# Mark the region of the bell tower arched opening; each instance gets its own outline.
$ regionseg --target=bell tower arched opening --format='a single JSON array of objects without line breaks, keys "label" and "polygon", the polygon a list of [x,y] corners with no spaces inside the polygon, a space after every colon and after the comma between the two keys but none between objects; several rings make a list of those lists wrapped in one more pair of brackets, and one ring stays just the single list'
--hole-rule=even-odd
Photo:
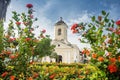
[{"label": "bell tower arched opening", "polygon": [[58,29],[58,36],[61,35],[61,29]]}]

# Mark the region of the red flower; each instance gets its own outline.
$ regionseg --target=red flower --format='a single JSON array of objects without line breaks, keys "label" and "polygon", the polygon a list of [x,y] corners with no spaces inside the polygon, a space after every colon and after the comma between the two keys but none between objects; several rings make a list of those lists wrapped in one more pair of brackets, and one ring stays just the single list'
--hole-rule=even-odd
[{"label": "red flower", "polygon": [[118,20],[117,22],[116,20],[116,25],[120,25],[120,20]]},{"label": "red flower", "polygon": [[26,7],[28,8],[32,8],[34,6],[31,4],[27,4]]},{"label": "red flower", "polygon": [[16,38],[9,38],[8,42],[12,42],[16,40]]},{"label": "red flower", "polygon": [[115,58],[111,58],[109,59],[111,63],[115,63],[116,61],[116,59]]},{"label": "red flower", "polygon": [[118,60],[120,63],[120,56],[118,56]]},{"label": "red flower", "polygon": [[15,80],[15,76],[10,76],[10,80]]},{"label": "red flower", "polygon": [[55,76],[55,74],[53,74],[48,77],[51,79],[53,79]]},{"label": "red flower", "polygon": [[82,54],[90,55],[90,51],[85,49],[85,50],[82,51]]},{"label": "red flower", "polygon": [[110,64],[109,66],[108,64],[108,70],[111,72],[109,73],[117,72],[117,66],[114,64]]},{"label": "red flower", "polygon": [[77,30],[73,30],[72,34],[73,33],[77,33],[79,31]]},{"label": "red flower", "polygon": [[78,26],[79,25],[75,23],[75,24],[72,25],[71,30],[75,30]]},{"label": "red flower", "polygon": [[92,59],[93,57],[95,59],[97,56],[96,52],[95,54],[94,52],[92,55]]},{"label": "red flower", "polygon": [[30,38],[26,38],[26,41],[30,41],[32,39]]},{"label": "red flower", "polygon": [[119,35],[120,35],[120,30],[116,31],[116,34]]},{"label": "red flower", "polygon": [[104,58],[100,56],[99,58],[98,56],[98,61],[103,62],[104,60]]},{"label": "red flower", "polygon": [[31,61],[28,63],[33,64],[34,64],[34,61]]},{"label": "red flower", "polygon": [[16,22],[16,24],[18,27],[21,23],[22,22]]},{"label": "red flower", "polygon": [[47,31],[44,29],[43,28],[42,33],[45,33]]},{"label": "red flower", "polygon": [[10,57],[9,55],[10,59],[15,59],[17,57],[14,55],[10,55]]},{"label": "red flower", "polygon": [[31,77],[29,77],[28,80],[33,80],[33,78]]},{"label": "red flower", "polygon": [[8,55],[9,55],[13,52],[9,51],[4,52]]},{"label": "red flower", "polygon": [[7,72],[3,72],[5,73],[1,74],[2,77],[4,77],[9,73]]},{"label": "red flower", "polygon": [[33,76],[33,78],[36,78],[40,75],[38,73],[34,73]]}]

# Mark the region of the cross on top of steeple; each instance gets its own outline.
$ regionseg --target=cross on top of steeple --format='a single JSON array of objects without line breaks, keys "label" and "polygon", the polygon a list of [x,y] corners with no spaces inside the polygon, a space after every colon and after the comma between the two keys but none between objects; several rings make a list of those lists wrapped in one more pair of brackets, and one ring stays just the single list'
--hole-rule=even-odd
[{"label": "cross on top of steeple", "polygon": [[60,17],[60,21],[62,21],[62,19],[64,18]]}]

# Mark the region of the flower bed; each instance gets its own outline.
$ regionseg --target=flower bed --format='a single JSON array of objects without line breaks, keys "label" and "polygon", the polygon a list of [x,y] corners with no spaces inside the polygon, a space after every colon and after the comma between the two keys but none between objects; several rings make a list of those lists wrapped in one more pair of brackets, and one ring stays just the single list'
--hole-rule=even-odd
[{"label": "flower bed", "polygon": [[[36,63],[38,64],[33,64],[29,65],[28,69],[32,70],[30,71],[32,72],[28,72],[27,75],[28,75],[27,77],[22,73],[21,73],[17,75],[16,76],[16,79],[21,80],[25,79],[30,80],[57,80],[55,79],[60,80],[81,80],[86,79],[84,80],[88,79],[86,80],[101,79],[105,79],[103,75],[101,74],[100,70],[99,70],[93,66],[92,66],[88,64],[74,64],[76,63],[71,64],[59,63],[61,64],[55,63]],[[7,71],[5,73],[0,76],[4,77],[3,76],[7,78],[5,79],[8,79],[15,80],[10,78],[12,77],[15,77],[15,76],[11,76],[9,79],[9,75]],[[10,72],[10,70],[14,70],[14,67],[12,66],[7,66],[7,68]],[[0,80],[3,80],[1,77]]]}]

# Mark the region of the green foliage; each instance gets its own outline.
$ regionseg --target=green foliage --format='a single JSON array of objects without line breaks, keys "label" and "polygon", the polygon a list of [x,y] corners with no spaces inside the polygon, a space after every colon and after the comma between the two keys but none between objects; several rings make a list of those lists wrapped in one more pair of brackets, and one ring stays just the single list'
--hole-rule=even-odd
[{"label": "green foliage", "polygon": [[103,9],[102,14],[102,15],[106,15],[106,13]]},{"label": "green foliage", "polygon": [[42,79],[45,80],[45,79],[49,80],[53,79],[54,80],[54,79],[65,80],[94,80],[92,79],[96,80],[107,79],[103,76],[105,75],[100,74],[103,73],[97,68],[93,66],[86,64],[78,64],[74,63],[70,64],[60,63],[61,64],[51,63],[38,63],[34,65],[29,66],[34,70],[38,70],[40,77],[39,75],[38,79]]},{"label": "green foliage", "polygon": [[4,47],[3,46],[3,39],[2,41],[3,37],[3,30],[4,32],[3,25],[3,21],[0,20],[0,74],[1,74],[5,71],[4,66],[5,68],[5,64],[3,64],[4,58],[4,56],[3,58],[1,53]]},{"label": "green foliage", "polygon": [[78,28],[82,25],[77,26],[75,30],[77,29],[78,33],[83,33],[81,34],[82,38],[80,41],[84,43],[88,43],[90,44],[92,49],[90,51],[90,55],[87,55],[85,52],[84,54],[90,57],[91,57],[90,62],[96,66],[102,71],[105,73],[101,73],[110,80],[116,79],[116,80],[120,79],[120,74],[117,73],[120,73],[119,64],[120,66],[120,52],[118,51],[120,47],[120,19],[118,22],[117,21],[115,26],[115,21],[111,19],[109,19],[109,13],[108,13],[104,11],[103,12],[102,10],[101,15],[97,16],[99,17],[95,16],[91,17],[91,21],[89,24],[88,22],[86,26],[84,26],[84,31],[83,28],[81,29]]},{"label": "green foliage", "polygon": [[34,74],[37,75],[36,70],[35,72],[31,70],[30,65],[33,64],[34,60],[34,57],[38,59],[42,57],[51,55],[54,49],[54,47],[55,46],[51,45],[51,39],[49,37],[45,37],[44,35],[45,31],[44,32],[40,31],[39,36],[36,37],[34,33],[34,30],[39,27],[35,27],[33,24],[36,20],[37,22],[37,18],[34,18],[32,13],[29,12],[33,11],[32,8],[28,8],[28,14],[23,13],[21,14],[18,13],[14,11],[13,14],[13,16],[8,25],[8,29],[4,32],[3,28],[3,24],[4,23],[0,22],[0,67],[2,70],[0,71],[0,80],[1,80],[1,78],[7,80],[5,79],[9,80],[11,75],[15,77],[15,79],[25,80],[29,80],[27,78],[33,75],[34,78]]},{"label": "green foliage", "polygon": [[41,40],[36,46],[34,51],[35,55],[39,55],[41,57],[52,55],[50,54],[53,53],[55,46],[53,45],[51,45],[51,40],[48,36],[48,38],[45,38],[41,39]]},{"label": "green foliage", "polygon": [[93,22],[94,20],[95,22],[95,16],[94,16],[91,18]]},{"label": "green foliage", "polygon": [[3,49],[3,43],[2,45],[3,40],[2,42],[3,36],[3,30],[4,32],[3,25],[3,21],[0,21],[0,54]]}]

